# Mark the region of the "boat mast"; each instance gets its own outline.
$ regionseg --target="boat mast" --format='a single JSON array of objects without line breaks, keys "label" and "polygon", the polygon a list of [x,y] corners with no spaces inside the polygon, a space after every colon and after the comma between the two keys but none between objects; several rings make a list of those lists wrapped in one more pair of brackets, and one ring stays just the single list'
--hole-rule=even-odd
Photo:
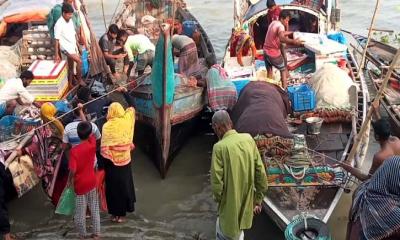
[{"label": "boat mast", "polygon": [[374,12],[369,29],[367,41],[365,47],[363,51],[361,62],[359,67],[360,69],[360,71],[358,71],[357,77],[360,77],[361,71],[363,68],[365,63],[367,50],[368,50],[368,47],[371,37],[373,31],[376,18],[376,16],[379,10],[381,0],[377,0]]}]

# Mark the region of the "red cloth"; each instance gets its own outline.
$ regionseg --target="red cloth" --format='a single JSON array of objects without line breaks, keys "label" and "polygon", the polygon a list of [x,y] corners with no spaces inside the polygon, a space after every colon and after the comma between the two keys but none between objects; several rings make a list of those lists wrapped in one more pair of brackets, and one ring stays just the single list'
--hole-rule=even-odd
[{"label": "red cloth", "polygon": [[97,184],[97,189],[99,196],[99,200],[100,210],[107,212],[108,211],[106,199],[105,182],[105,172],[104,170],[100,170],[96,172]]},{"label": "red cloth", "polygon": [[275,20],[269,26],[265,40],[263,48],[264,52],[269,56],[273,58],[279,57],[281,55],[280,46],[281,43],[279,38],[279,34],[284,31],[285,31],[285,28],[283,24],[279,21]]},{"label": "red cloth", "polygon": [[69,168],[71,172],[75,173],[74,176],[74,190],[77,195],[83,195],[87,193],[96,187],[96,178],[94,166],[95,165],[96,147],[96,140],[94,135],[92,134],[87,141],[83,141],[78,145],[72,148],[70,152]]},{"label": "red cloth", "polygon": [[278,20],[279,20],[279,16],[281,12],[281,8],[278,6],[277,5],[274,9],[268,10],[266,17],[267,19],[267,26],[273,22],[271,21]]}]

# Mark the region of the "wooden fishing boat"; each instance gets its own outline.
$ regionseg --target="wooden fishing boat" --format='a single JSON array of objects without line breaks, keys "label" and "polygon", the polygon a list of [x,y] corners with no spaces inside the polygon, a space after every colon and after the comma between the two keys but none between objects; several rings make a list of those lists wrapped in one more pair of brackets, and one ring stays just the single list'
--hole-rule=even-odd
[{"label": "wooden fishing boat", "polygon": [[[315,182],[306,182],[307,171],[304,169],[316,169],[313,164],[319,161],[322,167],[328,167],[338,161],[347,161],[347,156],[351,149],[355,135],[365,119],[368,96],[366,85],[362,74],[358,75],[358,66],[351,52],[342,50],[340,58],[344,58],[347,63],[347,67],[354,82],[358,89],[353,91],[352,95],[355,101],[352,108],[357,112],[351,115],[351,121],[326,123],[322,125],[319,136],[308,134],[306,126],[304,122],[299,126],[289,128],[293,134],[300,134],[305,136],[306,149],[311,158],[309,165],[303,169],[305,174],[299,181],[287,170],[281,169],[283,174],[278,177],[278,182],[272,180],[272,171],[269,167],[269,159],[264,158],[269,176],[269,186],[263,202],[264,209],[280,228],[284,229],[296,219],[298,226],[304,226],[303,216],[313,216],[326,224],[344,192],[350,176],[344,170],[339,167],[333,176],[343,175],[342,182],[326,181],[317,176]],[[235,28],[248,35],[254,40],[253,51],[254,56],[242,56],[242,64],[237,61],[237,56],[232,56],[231,46],[234,35],[228,43],[223,61],[223,65],[233,81],[244,82],[242,81],[260,80],[265,75],[257,73],[257,68],[262,58],[262,48],[267,29],[265,21],[268,10],[266,6],[266,0],[259,1],[235,1]],[[283,0],[275,0],[276,4],[280,6],[282,10],[286,10],[292,12],[292,19],[289,24],[289,30],[308,32],[301,29],[301,22],[311,18],[317,20],[317,26],[316,30],[323,38],[330,31],[338,31],[339,21],[338,10],[335,6],[335,1],[298,1],[294,2]],[[318,69],[318,60],[308,62],[301,58],[295,59],[292,63],[288,54],[287,64],[290,74],[289,85],[303,83],[304,77]],[[364,146],[357,155],[358,167],[362,163],[367,146],[364,140]],[[284,178],[291,175],[293,176],[292,183],[285,182]],[[301,50],[301,48],[292,48],[286,47],[286,52]],[[338,59],[327,60],[335,63]]]},{"label": "wooden fishing boat", "polygon": [[[159,76],[158,80],[164,84],[157,89],[150,84],[140,86],[131,91],[134,98],[137,117],[137,124],[135,128],[135,141],[152,159],[155,165],[158,169],[162,178],[166,177],[167,171],[175,155],[178,151],[193,133],[202,111],[205,105],[205,92],[202,87],[183,85],[175,85],[173,94],[167,90],[169,83],[166,76]],[[127,22],[132,20],[132,16],[137,16],[134,19],[136,28],[143,29],[145,33],[153,42],[157,42],[162,31],[160,31],[159,24],[165,22],[172,24],[174,22],[184,23],[186,21],[191,21],[197,25],[197,30],[200,34],[199,41],[196,43],[198,52],[199,62],[206,69],[205,58],[210,55],[215,55],[214,50],[206,33],[193,15],[186,9],[184,1],[158,1],[160,5],[154,5],[152,1],[146,0],[144,1],[127,1],[122,8],[113,21],[123,28],[129,29]],[[158,20],[155,23],[146,25],[142,19],[147,16],[151,16]],[[168,59],[164,59],[163,65],[168,69],[162,72],[170,71],[172,66]],[[159,98],[163,101],[157,104],[155,98]],[[168,100],[164,96],[173,96],[173,99]],[[136,81],[141,82],[147,75]],[[153,61],[159,61],[158,58]]]},{"label": "wooden fishing boat", "polygon": [[[387,66],[389,66],[393,59],[397,49],[389,45],[375,40],[371,40],[368,46],[366,54],[367,66],[369,76],[372,81],[374,87],[377,91],[381,86],[381,82],[385,74]],[[382,99],[381,104],[387,113],[391,124],[391,130],[396,136],[400,137],[400,113],[399,109],[400,103],[400,73],[398,69],[393,72],[391,79],[389,81],[389,85],[385,92],[385,97]],[[356,48],[359,52],[365,49],[367,38],[358,34],[350,33],[355,39],[358,43],[359,48]]]},{"label": "wooden fishing boat", "polygon": [[[28,69],[31,64],[36,60],[52,60],[54,56],[54,44],[50,36],[47,25],[47,15],[54,6],[54,1],[47,0],[38,2],[39,1],[28,1],[23,5],[14,1],[0,1],[0,15],[1,19],[0,26],[0,45],[5,46],[13,46],[20,58],[20,65],[16,66],[18,71]],[[0,143],[0,149],[6,152],[6,155],[11,162],[14,159],[16,154],[14,150],[17,147],[26,147],[34,150],[30,152],[30,156],[37,167],[40,177],[43,181],[42,185],[46,193],[50,197],[52,196],[58,172],[63,154],[62,143],[62,139],[49,134],[48,127],[40,126],[36,125],[34,126],[25,126],[23,134],[12,139],[6,139],[8,140]],[[81,39],[91,55],[87,77],[86,79],[88,84],[101,76],[103,72],[106,72],[106,64],[88,18],[88,16],[82,0],[74,0],[74,6],[79,16],[81,23]],[[67,83],[65,89],[57,96],[44,96],[41,98],[36,97],[36,101],[48,102],[60,100],[65,100],[69,101],[73,99],[76,93],[78,86],[70,88]],[[27,134],[31,128],[36,128],[34,134]]]}]

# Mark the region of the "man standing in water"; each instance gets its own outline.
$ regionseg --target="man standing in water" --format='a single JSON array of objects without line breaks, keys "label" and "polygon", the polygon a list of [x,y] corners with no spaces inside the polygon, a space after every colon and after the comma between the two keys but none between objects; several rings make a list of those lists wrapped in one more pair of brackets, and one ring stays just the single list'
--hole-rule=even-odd
[{"label": "man standing in water", "polygon": [[256,145],[252,137],[248,134],[240,134],[232,129],[232,122],[228,113],[224,110],[220,110],[213,115],[212,122],[212,126],[220,141],[213,146],[211,173],[211,183],[213,196],[218,205],[218,217],[216,225],[216,240],[240,239],[244,239],[244,235],[243,230],[251,228],[253,217],[253,210],[256,215],[262,211],[261,203],[263,198],[263,194],[266,190],[267,186],[267,179],[265,169]]},{"label": "man standing in water", "polygon": [[289,35],[293,33],[285,31],[285,26],[289,26],[290,14],[288,11],[282,11],[279,16],[279,20],[272,21],[268,28],[263,48],[265,64],[267,69],[268,78],[273,78],[273,67],[280,69],[282,86],[285,90],[287,87],[287,69],[286,69],[284,56],[281,50],[281,44],[284,43],[299,46],[303,45],[301,41],[288,38]]}]

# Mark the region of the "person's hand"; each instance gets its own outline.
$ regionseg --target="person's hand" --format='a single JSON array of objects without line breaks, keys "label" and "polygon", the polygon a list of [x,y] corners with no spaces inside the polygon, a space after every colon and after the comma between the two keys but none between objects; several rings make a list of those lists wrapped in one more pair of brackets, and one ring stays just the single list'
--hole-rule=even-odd
[{"label": "person's hand", "polygon": [[196,87],[197,85],[197,79],[195,77],[191,76],[188,81],[188,85],[192,87]]},{"label": "person's hand", "polygon": [[20,157],[24,154],[22,154],[22,149],[20,148],[18,148],[14,151],[16,151],[18,157]]},{"label": "person's hand", "polygon": [[57,63],[61,61],[61,58],[59,54],[55,54],[54,61]]},{"label": "person's hand", "polygon": [[116,91],[121,92],[119,93],[123,93],[127,92],[127,89],[125,87],[121,86],[117,88]]},{"label": "person's hand", "polygon": [[127,53],[120,53],[122,54],[118,54],[118,58],[120,59],[123,58],[127,56]]},{"label": "person's hand", "polygon": [[376,112],[379,112],[380,102],[381,101],[372,101],[371,105],[373,110]]},{"label": "person's hand", "polygon": [[294,38],[295,44],[295,45],[300,46],[304,46],[304,41],[303,41],[298,38],[296,38],[295,40]]},{"label": "person's hand", "polygon": [[258,204],[256,204],[253,211],[255,215],[256,215],[260,214],[262,210],[262,206]]},{"label": "person's hand", "polygon": [[78,103],[77,108],[80,110],[82,110],[84,106],[82,103]]}]

